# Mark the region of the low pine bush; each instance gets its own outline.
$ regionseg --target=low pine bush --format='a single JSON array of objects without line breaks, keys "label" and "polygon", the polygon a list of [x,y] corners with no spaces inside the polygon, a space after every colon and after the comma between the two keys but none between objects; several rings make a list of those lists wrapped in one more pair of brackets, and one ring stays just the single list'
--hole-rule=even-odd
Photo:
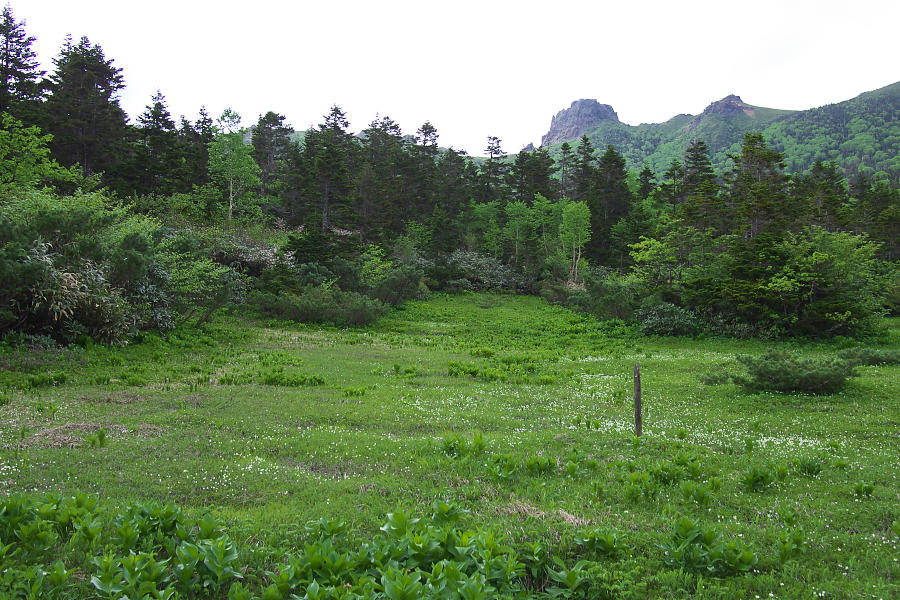
[{"label": "low pine bush", "polygon": [[747,368],[747,375],[732,376],[733,382],[750,392],[769,391],[785,393],[804,393],[818,395],[828,395],[840,391],[846,384],[849,378],[855,376],[854,365],[848,361],[834,358],[818,359],[801,359],[793,353],[772,350],[760,357],[738,356],[737,360]]},{"label": "low pine bush", "polygon": [[894,365],[900,364],[900,350],[892,349],[886,349],[882,350],[865,347],[863,348],[853,348],[842,351],[838,354],[839,357],[855,366],[871,366]]},{"label": "low pine bush", "polygon": [[670,303],[662,303],[654,307],[640,310],[637,315],[641,325],[641,331],[646,335],[660,335],[669,336],[692,335],[697,333],[700,324],[698,318],[689,310]]}]

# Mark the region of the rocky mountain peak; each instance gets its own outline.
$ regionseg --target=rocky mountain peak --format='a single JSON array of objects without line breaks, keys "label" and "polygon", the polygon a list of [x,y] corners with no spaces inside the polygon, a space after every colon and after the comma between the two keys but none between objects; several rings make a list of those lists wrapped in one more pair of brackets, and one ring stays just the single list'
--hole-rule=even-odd
[{"label": "rocky mountain peak", "polygon": [[547,134],[542,137],[541,146],[547,146],[557,143],[578,138],[596,127],[601,122],[605,120],[619,122],[618,116],[612,107],[606,104],[600,104],[596,99],[581,99],[573,102],[569,108],[561,110],[552,119],[550,128]]},{"label": "rocky mountain peak", "polygon": [[750,106],[743,102],[739,96],[732,94],[712,103],[703,111],[702,115],[717,114],[725,116],[731,116],[743,113],[753,117],[754,107]]}]

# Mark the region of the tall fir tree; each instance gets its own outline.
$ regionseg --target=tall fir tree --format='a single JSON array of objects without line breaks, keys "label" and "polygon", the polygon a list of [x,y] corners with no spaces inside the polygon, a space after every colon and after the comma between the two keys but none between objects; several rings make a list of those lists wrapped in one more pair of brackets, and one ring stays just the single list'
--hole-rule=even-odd
[{"label": "tall fir tree", "polygon": [[702,140],[693,140],[685,152],[682,182],[680,194],[682,199],[676,206],[676,214],[682,219],[683,223],[701,230],[712,229],[719,235],[727,233],[733,220],[729,204],[720,201],[718,182],[710,161],[708,147]]},{"label": "tall fir tree", "polygon": [[610,246],[610,233],[614,225],[629,213],[634,199],[627,184],[627,173],[625,159],[609,144],[598,162],[595,184],[595,195],[589,198],[588,204],[591,214],[591,242],[589,247],[590,257],[597,259],[604,258]]},{"label": "tall fir tree", "polygon": [[26,21],[16,22],[10,6],[6,4],[0,17],[0,113],[7,112],[27,125],[35,125],[38,119],[38,111],[43,94],[42,80],[46,72],[41,70],[35,52],[31,47],[35,40],[33,36],[28,36],[25,30]]},{"label": "tall fir tree", "polygon": [[133,156],[135,163],[133,171],[135,177],[134,191],[139,193],[164,195],[173,193],[177,187],[180,161],[177,132],[163,94],[158,90],[137,120],[138,126],[134,133],[136,140]]},{"label": "tall fir tree", "polygon": [[308,189],[310,193],[310,203],[317,206],[318,228],[323,235],[328,235],[333,225],[351,226],[351,216],[353,212],[351,204],[351,192],[354,173],[353,164],[356,142],[348,131],[349,122],[342,108],[335,104],[318,127],[307,132],[304,141],[303,160],[307,170]]},{"label": "tall fir tree", "polygon": [[403,167],[411,160],[406,152],[401,127],[389,117],[376,118],[362,133],[362,169],[360,173],[359,190],[358,223],[363,241],[382,241],[401,232],[404,222],[412,217],[412,199],[407,193],[406,184],[409,175]]},{"label": "tall fir tree", "polygon": [[645,164],[640,173],[638,179],[638,191],[637,193],[640,200],[645,201],[649,200],[656,190],[656,177],[649,165]]},{"label": "tall fir tree", "polygon": [[260,168],[260,193],[264,195],[277,195],[282,188],[286,169],[286,160],[292,143],[291,138],[294,131],[291,126],[285,123],[286,117],[269,110],[265,115],[261,115],[253,129],[251,138],[252,148],[251,153]]},{"label": "tall fir tree", "polygon": [[793,177],[790,190],[796,205],[806,214],[798,215],[803,222],[822,227],[830,231],[852,228],[852,207],[846,180],[834,162],[823,163],[817,160],[807,174],[798,174]]},{"label": "tall fir tree", "polygon": [[[49,81],[50,94],[46,106],[49,133],[54,136],[51,147],[56,159],[65,166],[79,164],[84,175],[113,170],[119,165],[127,130],[126,115],[119,105],[118,93],[125,86],[121,69],[114,66],[112,60],[106,58],[101,47],[91,43],[87,37],[82,37],[77,45],[68,37],[58,57],[54,59],[55,71]],[[107,173],[108,178],[114,177],[114,173]]]},{"label": "tall fir tree", "polygon": [[764,233],[778,236],[793,222],[797,212],[797,205],[792,205],[788,191],[788,177],[783,173],[784,165],[784,155],[767,147],[762,134],[746,134],[740,154],[731,157],[735,164],[734,168],[727,176],[730,200],[734,208],[737,219],[737,232],[749,238],[754,238]]},{"label": "tall fir tree", "polygon": [[596,160],[594,156],[594,149],[586,134],[580,140],[574,161],[573,190],[573,195],[572,200],[588,202],[592,201],[593,190],[595,181],[596,171]]},{"label": "tall fir tree", "polygon": [[516,157],[509,172],[508,180],[514,198],[520,202],[524,202],[530,206],[537,194],[550,198],[556,198],[555,187],[552,176],[556,169],[552,158],[546,148],[542,147],[530,152],[522,150]]},{"label": "tall fir tree", "polygon": [[209,156],[208,148],[215,134],[214,123],[205,106],[201,106],[196,122],[192,123],[182,115],[178,135],[178,141],[184,161],[180,170],[180,176],[179,191],[190,191],[193,186],[203,186],[209,182],[208,160]]},{"label": "tall fir tree", "polygon": [[558,161],[559,183],[559,198],[571,198],[573,194],[573,186],[575,163],[575,156],[568,142],[563,142],[560,147],[560,156]]},{"label": "tall fir tree", "polygon": [[497,136],[488,136],[487,145],[484,151],[488,157],[481,165],[479,169],[479,202],[503,201],[506,199],[505,177],[509,166],[503,159],[507,154],[502,149],[502,141]]}]

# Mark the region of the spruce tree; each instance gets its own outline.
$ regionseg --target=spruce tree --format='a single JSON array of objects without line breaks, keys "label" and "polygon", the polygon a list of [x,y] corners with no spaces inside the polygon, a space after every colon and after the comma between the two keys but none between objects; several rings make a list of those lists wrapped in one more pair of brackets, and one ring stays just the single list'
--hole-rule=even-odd
[{"label": "spruce tree", "polygon": [[575,162],[575,157],[568,142],[563,142],[560,147],[560,157],[558,161],[559,169],[559,197],[564,198],[570,198],[573,194],[573,185]]},{"label": "spruce tree", "polygon": [[40,70],[36,55],[31,46],[36,39],[26,34],[24,21],[17,23],[12,13],[10,6],[6,4],[0,17],[0,113],[7,112],[27,125],[36,124],[37,112],[43,93],[42,79],[46,71]]},{"label": "spruce tree", "polygon": [[85,176],[103,171],[110,171],[119,165],[126,133],[126,115],[119,105],[118,93],[125,85],[120,68],[115,67],[112,60],[106,58],[101,47],[82,37],[76,46],[68,37],[54,63],[56,68],[49,82],[50,94],[46,104],[49,132],[54,136],[51,147],[57,160],[65,166],[79,164]]},{"label": "spruce tree", "polygon": [[746,134],[740,155],[730,156],[735,163],[735,168],[727,176],[730,198],[736,212],[738,232],[749,238],[754,238],[764,233],[768,233],[777,237],[786,229],[796,215],[797,207],[791,204],[788,192],[788,177],[783,173],[784,165],[784,155],[767,147],[762,134]]},{"label": "spruce tree", "polygon": [[291,144],[291,136],[294,131],[290,125],[285,124],[285,116],[270,111],[260,117],[252,132],[252,148],[251,153],[260,168],[260,193],[274,195],[278,193],[282,186],[280,181],[283,177],[285,169],[285,160]]},{"label": "spruce tree", "polygon": [[176,129],[162,92],[158,91],[138,118],[138,126],[135,131],[136,145],[134,154],[135,164],[134,170],[137,176],[134,188],[137,193],[166,195],[173,193],[176,189],[179,161]]},{"label": "spruce tree", "polygon": [[576,150],[573,183],[573,192],[572,199],[576,201],[587,201],[592,200],[591,196],[594,184],[596,170],[594,153],[594,149],[588,137],[583,135]]},{"label": "spruce tree", "polygon": [[598,161],[595,184],[595,195],[589,198],[588,204],[591,214],[591,229],[593,234],[591,238],[590,253],[593,258],[601,258],[610,247],[610,234],[612,227],[629,213],[634,199],[627,184],[627,174],[624,157],[616,151],[612,145],[608,145],[607,149]]},{"label": "spruce tree", "polygon": [[676,207],[676,214],[682,219],[684,224],[703,230],[712,228],[716,234],[728,233],[733,217],[729,205],[719,199],[719,186],[709,158],[708,147],[702,140],[694,140],[685,152],[681,192],[682,200]]}]

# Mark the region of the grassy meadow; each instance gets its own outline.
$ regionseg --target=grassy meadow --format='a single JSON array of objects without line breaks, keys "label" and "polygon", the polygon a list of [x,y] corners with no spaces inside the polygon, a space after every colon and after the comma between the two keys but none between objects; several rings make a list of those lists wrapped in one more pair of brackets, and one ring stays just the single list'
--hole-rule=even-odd
[{"label": "grassy meadow", "polygon": [[[740,368],[735,354],[759,355],[774,346],[823,357],[848,346],[852,341],[806,342],[645,337],[624,323],[598,321],[531,297],[472,294],[410,302],[369,328],[339,329],[261,320],[238,313],[224,314],[200,330],[181,330],[122,348],[3,348],[0,363],[0,498],[24,492],[36,502],[50,492],[55,516],[68,499],[84,493],[97,497],[100,533],[83,544],[71,541],[81,525],[62,526],[42,553],[6,565],[62,563],[69,572],[54,589],[59,597],[115,597],[122,594],[104,578],[100,557],[143,552],[165,564],[156,587],[178,590],[170,597],[371,598],[435,597],[692,598],[887,598],[900,596],[900,402],[900,366],[864,366],[844,391],[828,397],[744,392],[725,377]],[[124,542],[123,519],[136,506],[157,506],[175,502],[187,529],[203,531],[206,518],[231,542],[235,575],[219,572],[213,584],[199,577],[179,587],[185,568],[163,543]],[[438,547],[413,552],[452,524],[461,537],[447,547],[468,547],[461,531],[480,536],[467,560],[485,571],[479,586],[470,568],[468,584],[432,586]],[[318,543],[356,566],[276,585],[295,557],[309,556]],[[633,364],[641,367],[644,411],[643,437],[633,437]],[[873,346],[896,347],[900,341],[900,320],[894,319]],[[25,539],[1,528],[0,548],[12,553]],[[379,559],[372,545],[383,539],[402,549]],[[0,584],[13,592],[25,577],[7,576]],[[505,576],[493,573],[498,555],[506,559]],[[369,548],[369,559],[353,558],[358,548]]]}]

